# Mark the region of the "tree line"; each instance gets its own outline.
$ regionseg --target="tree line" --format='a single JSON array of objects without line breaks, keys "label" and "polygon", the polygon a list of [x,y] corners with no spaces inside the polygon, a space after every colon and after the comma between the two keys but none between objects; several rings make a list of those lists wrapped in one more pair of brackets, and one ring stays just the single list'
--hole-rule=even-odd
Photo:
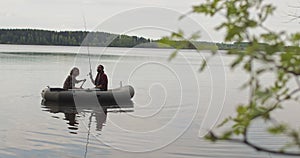
[{"label": "tree line", "polygon": [[71,46],[88,46],[111,47],[129,47],[152,48],[175,48],[172,46],[182,46],[182,49],[195,49],[199,48],[203,49],[226,50],[235,48],[236,49],[244,49],[249,43],[218,43],[202,41],[193,41],[195,42],[187,41],[174,41],[170,44],[171,43],[165,43],[164,40],[157,40],[147,39],[143,37],[132,36],[124,35],[120,35],[103,32],[72,31],[55,31],[32,29],[0,29],[0,44],[9,44],[32,45],[48,45]]},{"label": "tree line", "polygon": [[[153,40],[142,37],[123,35],[114,34],[103,32],[98,32],[76,31],[55,31],[32,29],[0,29],[0,44],[10,44],[33,45],[50,45],[73,46],[89,46],[112,47],[133,47],[156,48],[171,48],[165,45],[163,46],[156,44],[160,40]],[[191,45],[184,47],[187,49],[192,49],[195,48]],[[176,41],[176,43],[183,43],[180,41]]]},{"label": "tree line", "polygon": [[102,32],[98,32],[76,31],[50,31],[46,30],[26,29],[0,29],[0,44],[13,44],[36,45],[53,45],[76,46],[81,46],[81,45],[85,46],[89,45],[90,46],[100,46],[105,47],[103,46],[116,47],[134,47],[144,43],[148,43],[152,40],[141,37],[124,35],[120,35]]}]

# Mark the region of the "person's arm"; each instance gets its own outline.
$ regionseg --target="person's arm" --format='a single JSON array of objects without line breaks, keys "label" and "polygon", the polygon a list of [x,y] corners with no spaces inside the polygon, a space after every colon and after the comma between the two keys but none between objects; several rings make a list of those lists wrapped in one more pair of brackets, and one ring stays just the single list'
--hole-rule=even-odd
[{"label": "person's arm", "polygon": [[80,82],[82,81],[80,80],[74,79],[75,84],[79,83]]},{"label": "person's arm", "polygon": [[86,80],[87,79],[83,79],[81,80],[77,80],[76,83],[85,82]]},{"label": "person's arm", "polygon": [[102,87],[101,83],[100,85],[96,86],[96,88],[102,88]]},{"label": "person's arm", "polygon": [[86,81],[86,79],[78,80],[75,79],[75,82],[76,84],[81,82]]},{"label": "person's arm", "polygon": [[74,77],[69,78],[71,79],[71,85],[69,86],[73,87],[69,89],[81,89],[76,87],[75,88],[75,84],[85,81],[87,79],[79,80],[78,80]]}]

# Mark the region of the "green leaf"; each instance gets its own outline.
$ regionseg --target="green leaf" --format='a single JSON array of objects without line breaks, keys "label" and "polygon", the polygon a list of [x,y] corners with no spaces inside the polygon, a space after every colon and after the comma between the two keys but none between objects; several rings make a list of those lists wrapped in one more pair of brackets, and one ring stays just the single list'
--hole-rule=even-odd
[{"label": "green leaf", "polygon": [[205,60],[204,60],[203,61],[200,68],[200,72],[204,71],[204,69],[205,69],[207,65],[207,61]]},{"label": "green leaf", "polygon": [[243,55],[239,55],[231,64],[231,68],[234,68],[238,65],[243,61],[244,57]]},{"label": "green leaf", "polygon": [[196,40],[200,38],[201,36],[199,31],[194,33],[193,33],[189,39],[190,40]]},{"label": "green leaf", "polygon": [[243,69],[244,67],[244,71],[245,70],[248,72],[252,71],[251,70],[252,66],[251,62],[253,61],[250,60],[245,63]]},{"label": "green leaf", "polygon": [[225,140],[230,138],[232,136],[233,132],[232,131],[228,131],[226,132],[222,135],[221,139]]},{"label": "green leaf", "polygon": [[244,106],[240,105],[241,106],[238,106],[236,111],[240,114],[242,114],[246,112],[247,112],[247,110],[248,108]]},{"label": "green leaf", "polygon": [[217,128],[221,127],[225,124],[230,120],[231,120],[231,117],[224,119],[223,122],[218,125]]},{"label": "green leaf", "polygon": [[273,134],[281,134],[287,131],[287,126],[283,124],[278,125],[273,127],[268,128],[268,132],[272,133]]},{"label": "green leaf", "polygon": [[171,61],[172,60],[177,56],[178,50],[176,50],[170,55],[168,60]]}]

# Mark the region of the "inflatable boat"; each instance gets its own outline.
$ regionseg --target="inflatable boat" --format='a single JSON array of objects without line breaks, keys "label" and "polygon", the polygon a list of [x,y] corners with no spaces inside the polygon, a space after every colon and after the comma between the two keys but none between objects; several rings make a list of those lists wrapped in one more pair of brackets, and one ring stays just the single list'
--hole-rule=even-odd
[{"label": "inflatable boat", "polygon": [[131,86],[123,86],[123,87],[107,90],[109,91],[103,91],[96,89],[73,89],[67,90],[60,88],[52,88],[48,87],[43,90],[41,94],[43,99],[44,100],[48,102],[70,103],[75,103],[79,105],[95,104],[112,105],[120,105],[131,101],[131,99],[134,95],[134,88]]}]

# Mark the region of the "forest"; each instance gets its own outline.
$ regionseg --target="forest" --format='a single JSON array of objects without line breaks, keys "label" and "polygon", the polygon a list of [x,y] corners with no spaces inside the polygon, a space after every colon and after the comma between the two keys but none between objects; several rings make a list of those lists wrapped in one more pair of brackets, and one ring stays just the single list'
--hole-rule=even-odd
[{"label": "forest", "polygon": [[165,40],[153,40],[148,38],[133,36],[113,34],[112,33],[100,32],[76,31],[55,31],[32,29],[0,29],[0,44],[9,44],[32,45],[46,45],[69,46],[87,46],[110,47],[123,47],[156,48],[173,48],[172,45],[181,45],[183,49],[212,49],[217,50],[239,49],[243,49],[248,46],[248,42],[240,43],[220,43],[201,41],[173,41],[173,44],[166,43],[162,42]]},{"label": "forest", "polygon": [[81,45],[85,46],[89,45],[90,46],[99,46],[103,47],[107,46],[112,47],[133,47],[145,43],[151,42],[150,39],[146,39],[142,37],[122,35],[113,34],[109,33],[101,32],[74,31],[51,31],[47,30],[25,29],[0,29],[0,44],[11,44],[34,45],[53,45],[76,46],[81,46]]}]

